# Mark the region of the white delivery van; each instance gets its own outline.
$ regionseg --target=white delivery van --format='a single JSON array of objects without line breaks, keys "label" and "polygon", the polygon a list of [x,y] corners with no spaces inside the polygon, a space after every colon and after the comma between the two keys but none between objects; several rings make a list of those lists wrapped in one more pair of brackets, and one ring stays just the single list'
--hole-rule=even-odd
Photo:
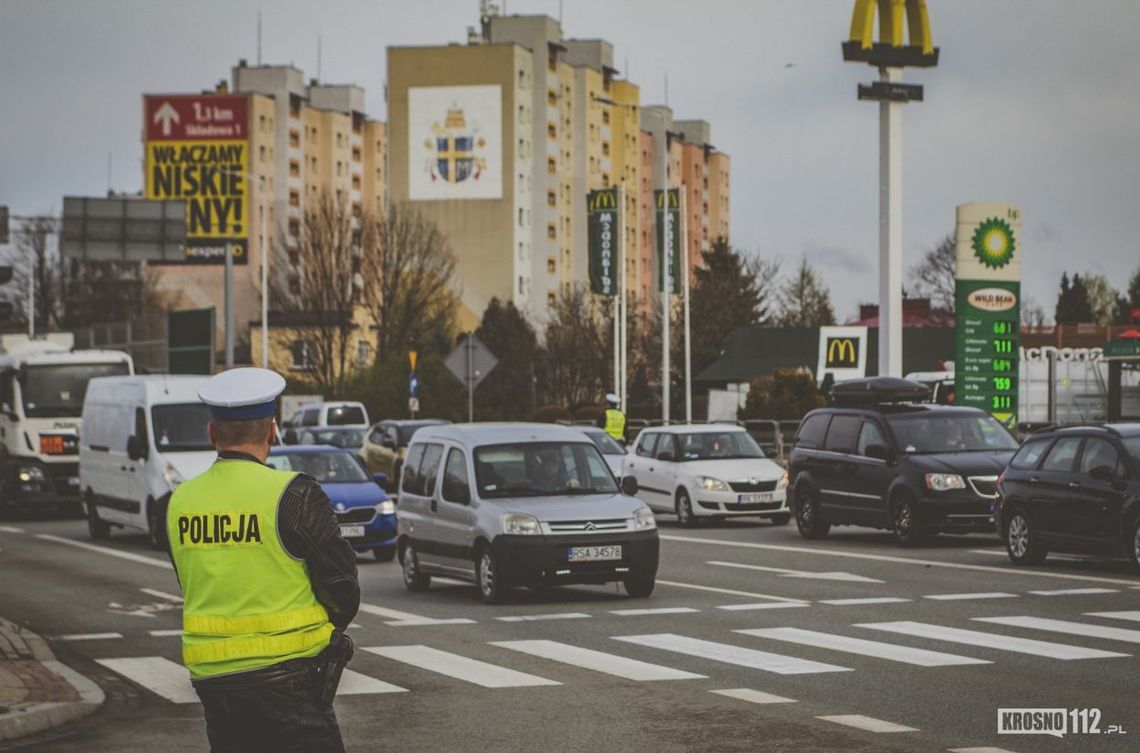
[{"label": "white delivery van", "polygon": [[370,426],[366,408],[362,403],[351,401],[324,401],[304,404],[290,414],[284,424],[284,429],[296,429],[314,427],[348,426],[366,428]]},{"label": "white delivery van", "polygon": [[108,537],[111,526],[148,532],[154,548],[165,547],[165,511],[171,494],[180,483],[205,471],[217,457],[206,432],[211,410],[198,398],[198,389],[208,377],[151,375],[91,379],[87,388],[79,450],[79,476],[90,535],[94,540]]}]

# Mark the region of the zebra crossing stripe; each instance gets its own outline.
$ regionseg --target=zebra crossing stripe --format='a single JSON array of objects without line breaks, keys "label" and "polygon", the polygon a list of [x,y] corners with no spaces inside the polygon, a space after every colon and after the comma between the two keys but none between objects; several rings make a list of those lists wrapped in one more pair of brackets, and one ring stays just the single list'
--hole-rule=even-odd
[{"label": "zebra crossing stripe", "polygon": [[1134,643],[1140,643],[1140,630],[1112,627],[1062,620],[1024,616],[972,618],[976,621],[1082,636]]},{"label": "zebra crossing stripe", "polygon": [[474,624],[476,620],[465,618],[450,618],[438,619],[378,606],[366,603],[361,603],[358,611],[387,619],[385,624],[391,626],[419,626],[461,624]]},{"label": "zebra crossing stripe", "polygon": [[591,618],[590,614],[578,612],[571,612],[567,613],[537,614],[499,616],[494,619],[505,622],[527,622],[570,619],[586,619]]},{"label": "zebra crossing stripe", "polygon": [[489,688],[548,686],[562,684],[555,681],[421,645],[364,647],[367,652],[460,680]]},{"label": "zebra crossing stripe", "polygon": [[969,748],[963,748],[949,749],[949,753],[1014,753],[1006,749],[994,747],[971,747]]},{"label": "zebra crossing stripe", "polygon": [[723,689],[710,691],[711,693],[749,702],[759,704],[795,703],[795,700],[747,688],[737,688],[735,689]]},{"label": "zebra crossing stripe", "polygon": [[624,636],[613,636],[614,640],[655,648],[724,663],[786,675],[852,671],[849,668],[731,645],[666,633]]},{"label": "zebra crossing stripe", "polygon": [[928,599],[942,601],[965,600],[987,599],[1010,598],[1016,597],[1016,594],[1001,592],[982,592],[980,593],[968,593],[946,594],[929,595],[922,597]]},{"label": "zebra crossing stripe", "polygon": [[1115,593],[1119,593],[1119,589],[1099,588],[1080,588],[1047,590],[1034,590],[1027,592],[1034,595],[1047,596],[1076,595],[1089,595]]},{"label": "zebra crossing stripe", "polygon": [[818,719],[843,725],[866,731],[878,733],[893,733],[918,731],[917,728],[911,727],[866,716],[856,714],[852,715],[818,716]]},{"label": "zebra crossing stripe", "polygon": [[1124,654],[1083,647],[1015,637],[1011,636],[909,621],[891,622],[858,624],[854,627],[883,631],[915,637],[952,642],[1061,660],[1074,660],[1128,656]]},{"label": "zebra crossing stripe", "polygon": [[97,659],[97,663],[123,676],[150,691],[176,704],[197,703],[199,699],[191,683],[189,673],[184,667],[163,657],[138,657],[126,658]]},{"label": "zebra crossing stripe", "polygon": [[408,692],[406,689],[345,668],[342,675],[337,691],[337,695],[356,695],[386,693],[395,693]]},{"label": "zebra crossing stripe", "polygon": [[993,663],[986,660],[886,643],[796,628],[786,627],[767,629],[745,629],[733,631],[743,634],[879,658],[924,667],[988,664]]},{"label": "zebra crossing stripe", "polygon": [[1089,612],[1085,615],[1091,616],[1125,620],[1140,622],[1140,610],[1130,610],[1128,611]]},{"label": "zebra crossing stripe", "polygon": [[492,645],[567,664],[636,681],[703,679],[705,676],[650,663],[549,640],[520,640],[512,641],[491,642]]},{"label": "zebra crossing stripe", "polygon": [[820,603],[824,604],[841,606],[854,605],[865,605],[882,604],[910,602],[911,599],[899,597],[868,597],[866,598],[849,598],[826,600],[821,600]]}]

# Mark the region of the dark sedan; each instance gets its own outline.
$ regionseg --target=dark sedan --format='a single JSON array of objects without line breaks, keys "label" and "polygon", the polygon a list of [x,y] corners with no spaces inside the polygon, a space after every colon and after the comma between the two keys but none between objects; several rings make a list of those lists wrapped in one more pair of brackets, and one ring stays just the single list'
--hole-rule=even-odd
[{"label": "dark sedan", "polygon": [[1140,423],[1074,427],[1035,434],[1027,439],[998,479],[997,520],[1011,560],[1018,564],[1040,564],[1051,550],[1112,557],[1126,556],[1140,569]]}]

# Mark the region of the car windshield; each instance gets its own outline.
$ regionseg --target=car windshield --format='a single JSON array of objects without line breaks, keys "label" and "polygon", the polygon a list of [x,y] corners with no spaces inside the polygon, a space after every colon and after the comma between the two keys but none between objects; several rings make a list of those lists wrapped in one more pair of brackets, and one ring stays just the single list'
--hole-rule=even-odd
[{"label": "car windshield", "polygon": [[91,378],[129,374],[128,364],[121,362],[115,363],[86,364],[32,365],[21,371],[19,380],[24,410],[26,417],[81,417],[88,382]]},{"label": "car windshield", "polygon": [[696,432],[677,435],[680,442],[680,461],[689,461],[719,459],[761,458],[765,457],[762,450],[746,431],[724,431],[722,432]]},{"label": "car windshield", "polygon": [[301,472],[311,476],[321,483],[355,483],[366,482],[371,480],[357,461],[348,452],[331,450],[322,452],[273,452],[267,460],[268,466],[281,470]]},{"label": "car windshield", "polygon": [[410,442],[416,431],[426,426],[438,425],[438,422],[424,422],[420,423],[398,425],[399,442],[399,446],[406,447]]},{"label": "car windshield", "polygon": [[338,406],[328,408],[327,423],[331,426],[360,425],[365,423],[365,417],[362,409],[358,406]]},{"label": "car windshield", "polygon": [[363,444],[365,433],[363,429],[313,429],[301,431],[300,438],[300,444],[320,444],[349,449],[359,449]]},{"label": "car windshield", "polygon": [[587,435],[599,450],[606,455],[625,455],[625,449],[611,436],[604,432],[588,432]]},{"label": "car windshield", "polygon": [[485,446],[475,449],[475,469],[480,498],[501,498],[603,494],[616,494],[618,490],[611,471],[594,444],[587,442],[533,442]]},{"label": "car windshield", "polygon": [[887,420],[896,438],[899,447],[904,453],[919,454],[1004,450],[1015,450],[1019,447],[1016,439],[997,421],[989,415],[918,413],[905,415],[887,415]]},{"label": "car windshield", "polygon": [[211,418],[209,406],[201,403],[156,405],[152,409],[152,421],[156,447],[163,451],[175,452],[184,451],[209,451],[213,449],[208,436],[207,425]]},{"label": "car windshield", "polygon": [[1140,460],[1140,436],[1122,437],[1122,442],[1128,454],[1132,456],[1135,459]]}]

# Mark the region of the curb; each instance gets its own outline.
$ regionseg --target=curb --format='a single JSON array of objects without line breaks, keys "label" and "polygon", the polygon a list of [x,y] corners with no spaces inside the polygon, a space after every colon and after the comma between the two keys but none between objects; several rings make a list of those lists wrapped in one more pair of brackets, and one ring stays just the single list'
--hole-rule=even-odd
[{"label": "curb", "polygon": [[57,660],[47,643],[38,635],[4,618],[0,618],[0,642],[11,643],[20,659],[38,661],[45,669],[63,679],[74,689],[80,700],[55,702],[29,702],[15,705],[9,712],[0,715],[0,741],[8,741],[61,726],[89,715],[99,708],[105,700],[105,693],[94,682]]}]

